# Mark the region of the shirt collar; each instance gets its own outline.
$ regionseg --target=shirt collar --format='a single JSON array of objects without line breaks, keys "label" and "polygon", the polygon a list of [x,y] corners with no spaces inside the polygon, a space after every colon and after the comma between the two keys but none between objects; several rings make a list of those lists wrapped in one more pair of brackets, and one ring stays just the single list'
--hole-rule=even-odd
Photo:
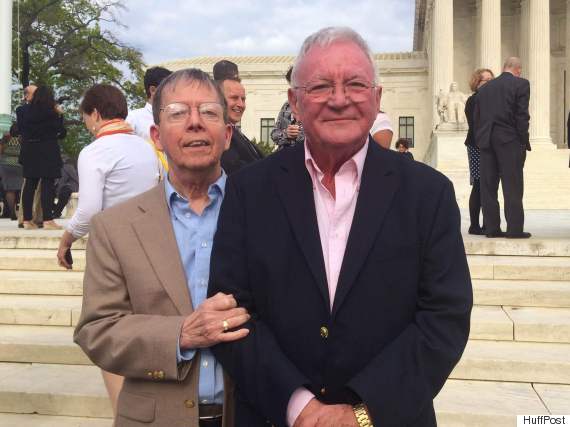
[{"label": "shirt collar", "polygon": [[[208,195],[212,201],[218,197],[224,197],[225,193],[225,186],[227,178],[226,173],[222,170],[221,176],[213,183],[209,185],[208,191]],[[167,177],[164,181],[165,185],[165,193],[168,206],[171,208],[171,204],[174,200],[179,199],[188,202],[185,196],[182,195],[177,192],[170,182],[168,174]]]},{"label": "shirt collar", "polygon": [[[360,182],[361,177],[368,149],[369,141],[368,138],[362,148],[342,165],[341,167],[350,162],[356,167],[357,181]],[[320,170],[311,153],[307,143],[305,142],[304,146],[305,154],[305,164],[310,173],[313,171],[318,174],[322,174],[322,171]]]}]

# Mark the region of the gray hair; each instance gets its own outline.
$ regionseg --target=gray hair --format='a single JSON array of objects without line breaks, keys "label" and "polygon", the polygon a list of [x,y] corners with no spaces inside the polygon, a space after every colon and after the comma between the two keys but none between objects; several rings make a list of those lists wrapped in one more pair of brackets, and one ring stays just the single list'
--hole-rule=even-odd
[{"label": "gray hair", "polygon": [[292,86],[296,86],[297,82],[297,72],[299,65],[303,60],[306,55],[311,48],[316,45],[323,47],[329,46],[335,42],[342,41],[354,42],[365,54],[368,58],[373,68],[374,76],[373,84],[377,84],[377,71],[375,62],[373,58],[372,53],[366,41],[355,31],[348,27],[326,27],[308,36],[303,43],[294,63],[291,78]]},{"label": "gray hair", "polygon": [[163,92],[168,88],[176,86],[178,83],[183,82],[190,83],[195,82],[200,86],[205,86],[210,88],[215,92],[219,102],[222,106],[224,114],[224,123],[228,123],[227,103],[223,94],[218,86],[210,76],[204,71],[194,68],[187,68],[174,72],[164,79],[162,81],[157,88],[154,97],[152,106],[154,123],[158,126],[159,122],[160,111],[163,107],[162,104]]},{"label": "gray hair", "polygon": [[503,70],[510,70],[522,68],[522,63],[520,58],[518,57],[513,56],[506,59],[503,66]]}]

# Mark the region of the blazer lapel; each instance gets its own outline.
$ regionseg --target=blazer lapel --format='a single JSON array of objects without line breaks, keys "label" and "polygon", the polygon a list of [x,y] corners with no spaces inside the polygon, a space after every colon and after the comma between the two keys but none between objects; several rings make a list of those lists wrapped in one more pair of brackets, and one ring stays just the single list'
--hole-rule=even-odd
[{"label": "blazer lapel", "polygon": [[280,168],[275,168],[275,179],[278,191],[293,230],[294,234],[326,304],[330,308],[330,300],[317,220],[311,179],[304,162],[304,144],[298,144],[286,152]]},{"label": "blazer lapel", "polygon": [[399,177],[394,165],[372,139],[370,139],[368,151],[362,174],[360,188],[352,224],[346,247],[333,304],[332,315],[334,317],[348,294],[356,279],[359,272],[363,265],[380,229],[383,220],[389,209],[394,195],[399,187]]},{"label": "blazer lapel", "polygon": [[132,225],[145,252],[151,265],[164,288],[181,315],[188,315],[193,311],[190,293],[188,289],[186,277],[180,258],[178,249],[165,196],[164,184],[160,183],[138,207],[143,213],[133,221]]}]

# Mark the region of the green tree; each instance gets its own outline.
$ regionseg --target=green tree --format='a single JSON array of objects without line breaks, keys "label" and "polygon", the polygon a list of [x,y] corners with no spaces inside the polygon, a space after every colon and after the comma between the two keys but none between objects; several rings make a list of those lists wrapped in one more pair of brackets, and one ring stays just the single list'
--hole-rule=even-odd
[{"label": "green tree", "polygon": [[[109,29],[122,26],[117,17],[118,12],[125,8],[120,1],[110,0],[21,0],[13,5],[13,76],[20,84],[22,88],[31,83],[50,85],[55,91],[57,98],[62,98],[69,135],[63,143],[64,150],[74,158],[90,138],[82,128],[81,119],[76,109],[83,91],[94,83],[111,83],[121,88],[126,95],[130,105],[138,105],[144,102],[144,89],[137,83],[142,80],[144,66],[141,53],[117,39]],[[14,97],[21,98],[21,92]]]}]

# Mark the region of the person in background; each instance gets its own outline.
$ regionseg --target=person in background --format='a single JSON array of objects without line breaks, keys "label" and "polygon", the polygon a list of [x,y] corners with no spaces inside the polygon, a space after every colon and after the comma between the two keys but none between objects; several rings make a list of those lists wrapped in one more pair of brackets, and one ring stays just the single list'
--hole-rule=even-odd
[{"label": "person in background", "polygon": [[10,132],[5,134],[0,143],[0,177],[4,190],[8,216],[13,220],[17,220],[16,205],[17,196],[22,186],[23,181],[22,168],[18,161],[21,146],[19,138],[13,135],[15,133],[15,125],[12,125]]},{"label": "person in background", "polygon": [[73,192],[78,192],[79,188],[79,177],[76,169],[68,157],[64,156],[64,163],[62,167],[61,176],[56,185],[56,195],[57,201],[54,208],[54,218],[60,218],[63,210],[66,206]]},{"label": "person in background", "polygon": [[[285,101],[277,117],[275,125],[271,133],[271,137],[278,150],[286,147],[295,145],[297,143],[304,143],[304,133],[301,122],[297,121],[291,110],[289,102]],[[289,86],[291,83],[291,76],[293,68],[294,67],[290,66],[285,76]]]},{"label": "person in background", "polygon": [[472,187],[469,199],[470,226],[467,233],[474,235],[485,235],[484,227],[481,227],[479,222],[481,209],[480,178],[480,150],[475,141],[474,118],[474,107],[478,89],[487,82],[494,78],[493,72],[489,69],[483,68],[478,68],[473,73],[469,84],[473,93],[467,100],[465,106],[465,113],[468,125],[468,130],[465,143],[467,149],[470,179],[470,183]]},{"label": "person in background", "polygon": [[232,129],[232,134],[230,148],[223,153],[221,161],[222,167],[227,174],[231,175],[247,165],[263,158],[263,154],[241,131],[238,125],[241,121],[244,112],[246,108],[246,98],[245,89],[241,82],[239,79],[226,79],[221,81],[217,81],[224,95],[227,105],[227,112]]},{"label": "person in background", "polygon": [[[114,86],[103,84],[96,84],[86,91],[79,108],[87,129],[96,139],[81,151],[78,160],[79,184],[79,196],[77,210],[69,222],[59,244],[57,255],[59,265],[68,269],[73,268],[70,262],[71,248],[74,241],[86,235],[89,230],[91,218],[100,211],[125,201],[155,186],[159,179],[159,170],[155,155],[150,145],[140,137],[134,134],[133,130],[125,120],[128,110],[126,100],[122,92]],[[122,377],[103,371],[103,376],[114,410],[123,381]]]},{"label": "person in background", "polygon": [[240,80],[238,66],[234,62],[227,60],[222,60],[215,63],[213,67],[213,77],[215,81],[220,82],[227,79],[232,80]]},{"label": "person in background", "polygon": [[384,111],[379,111],[373,124],[371,130],[370,128],[370,133],[375,142],[379,144],[382,148],[390,149],[392,139],[393,135],[393,129],[388,115]]},{"label": "person in background", "polygon": [[[504,237],[518,239],[531,238],[531,233],[524,231],[524,209],[523,205],[524,183],[524,175],[523,170],[527,151],[531,150],[529,134],[529,115],[530,81],[521,77],[522,63],[519,57],[510,57],[505,60],[502,73],[479,88],[473,112],[476,145],[480,148],[481,201],[486,238]],[[506,232],[502,231],[500,226],[501,220],[498,193],[499,181],[503,192],[505,217],[507,224]]]},{"label": "person in background", "polygon": [[32,220],[32,210],[34,194],[41,179],[41,201],[44,229],[61,229],[61,227],[53,221],[53,205],[55,197],[55,179],[60,177],[62,162],[60,148],[58,140],[65,137],[66,133],[63,123],[63,117],[61,109],[57,106],[51,88],[44,86],[38,86],[33,95],[31,102],[18,107],[16,111],[18,130],[21,136],[21,144],[20,159],[23,169],[23,175],[26,179],[22,192],[23,210],[23,224],[25,229],[34,229],[39,227]]},{"label": "person in background", "polygon": [[409,140],[405,138],[399,138],[396,142],[395,146],[396,150],[412,160],[414,159],[412,154],[409,150]]},{"label": "person in background", "polygon": [[144,85],[147,101],[144,107],[130,111],[125,121],[133,128],[134,133],[142,138],[150,144],[151,144],[160,163],[161,173],[161,177],[163,171],[167,171],[167,162],[163,153],[157,150],[150,137],[150,128],[154,123],[153,119],[152,104],[155,91],[162,80],[173,72],[163,67],[152,67],[146,70],[144,77]]}]

